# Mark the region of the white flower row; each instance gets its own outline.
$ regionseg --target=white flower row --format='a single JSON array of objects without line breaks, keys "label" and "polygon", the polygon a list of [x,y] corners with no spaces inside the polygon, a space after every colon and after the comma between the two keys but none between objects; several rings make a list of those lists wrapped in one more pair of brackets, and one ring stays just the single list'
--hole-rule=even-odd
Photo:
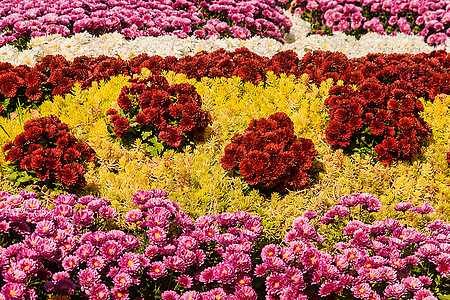
[{"label": "white flower row", "polygon": [[8,62],[14,65],[25,65],[34,66],[44,55],[63,55],[66,59],[71,60],[78,56],[85,55],[91,57],[102,55],[117,57],[126,60],[143,53],[150,55],[173,56],[180,58],[187,55],[192,55],[203,50],[210,52],[221,48],[232,51],[242,46],[262,56],[271,57],[280,51],[293,50],[300,58],[309,51],[320,50],[339,51],[351,58],[364,56],[369,53],[408,53],[415,54],[423,52],[427,53],[439,49],[446,49],[446,44],[435,47],[430,46],[421,40],[420,36],[409,36],[401,33],[396,36],[382,36],[375,33],[369,33],[363,36],[358,40],[341,32],[336,32],[333,36],[309,35],[311,29],[310,24],[298,17],[290,15],[293,25],[290,33],[285,36],[287,43],[283,44],[273,39],[256,37],[246,40],[232,38],[201,40],[194,37],[183,39],[168,35],[157,37],[142,37],[128,41],[120,33],[111,33],[96,37],[86,33],[78,33],[68,39],[59,35],[51,35],[43,37],[33,38],[29,44],[29,49],[20,52],[15,47],[8,45],[0,47],[0,61]]}]

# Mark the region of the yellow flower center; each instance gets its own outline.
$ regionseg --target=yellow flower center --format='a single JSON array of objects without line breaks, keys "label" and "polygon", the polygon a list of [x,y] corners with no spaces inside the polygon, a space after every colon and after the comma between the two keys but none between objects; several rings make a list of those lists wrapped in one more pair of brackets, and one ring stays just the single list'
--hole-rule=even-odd
[{"label": "yellow flower center", "polygon": [[160,270],[157,268],[153,271],[157,272],[155,273],[159,273]]},{"label": "yellow flower center", "polygon": [[155,235],[156,238],[159,238],[160,236],[159,232],[158,234],[157,232]]},{"label": "yellow flower center", "polygon": [[228,271],[224,270],[223,269],[222,274],[226,274],[227,272]]},{"label": "yellow flower center", "polygon": [[130,260],[128,263],[128,266],[132,266],[133,264],[132,260],[131,262]]}]

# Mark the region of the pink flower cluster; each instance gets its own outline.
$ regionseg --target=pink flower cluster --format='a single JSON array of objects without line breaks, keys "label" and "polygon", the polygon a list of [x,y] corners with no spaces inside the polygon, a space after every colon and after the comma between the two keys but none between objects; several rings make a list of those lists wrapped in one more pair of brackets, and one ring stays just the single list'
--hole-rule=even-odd
[{"label": "pink flower cluster", "polygon": [[[258,239],[262,232],[261,219],[243,211],[232,213],[228,212],[212,215],[202,215],[193,222],[190,217],[181,211],[176,203],[165,199],[166,193],[160,190],[140,191],[133,196],[133,202],[140,208],[130,211],[125,217],[127,221],[138,223],[140,227],[146,229],[149,243],[144,252],[149,262],[145,277],[150,278],[151,282],[167,282],[174,277],[182,289],[166,289],[162,294],[162,300],[177,299],[256,299],[258,293],[252,288],[253,278],[252,273],[253,269],[252,256],[254,242]],[[179,230],[174,232],[174,224]]]},{"label": "pink flower cluster", "polygon": [[[43,206],[36,193],[24,191],[16,195],[0,190],[0,300],[30,300],[59,295],[78,299],[101,300],[124,299],[201,300],[219,299],[238,300],[254,300],[265,296],[267,300],[313,299],[340,294],[353,299],[394,299],[435,300],[441,284],[448,282],[450,271],[450,226],[439,219],[428,225],[425,232],[404,225],[394,218],[369,223],[355,219],[355,214],[369,218],[371,213],[379,211],[382,203],[369,193],[346,195],[320,218],[315,211],[307,211],[294,220],[282,244],[267,244],[260,240],[263,230],[260,218],[244,211],[199,216],[194,222],[175,202],[166,199],[168,195],[164,190],[154,189],[149,191],[139,191],[131,198],[137,208],[129,211],[123,216],[118,215],[106,199],[68,194],[59,195],[54,201],[52,210]],[[414,209],[410,203],[398,203],[395,209],[400,212],[408,210],[421,214],[433,213],[434,209],[428,203]],[[137,228],[131,235],[117,229],[117,221],[124,220]]]},{"label": "pink flower cluster", "polygon": [[[263,263],[255,267],[255,276],[264,276],[268,295],[267,299],[314,299],[316,291],[322,298],[331,295],[344,295],[353,299],[437,299],[432,291],[436,284],[431,278],[439,277],[444,278],[450,274],[450,227],[441,220],[436,220],[427,227],[428,235],[412,227],[407,227],[395,219],[386,219],[382,221],[374,221],[370,224],[354,219],[355,212],[361,215],[361,209],[367,214],[381,210],[381,202],[370,193],[355,194],[343,196],[336,205],[329,210],[318,221],[316,212],[307,212],[293,221],[291,230],[285,235],[285,246],[272,244],[264,247],[261,253]],[[435,211],[428,203],[415,209],[417,213],[430,213]],[[400,203],[395,208],[400,211],[410,208],[411,204]],[[333,232],[325,240],[317,230],[327,230]],[[328,240],[335,241],[331,249],[327,249]],[[429,274],[427,268],[433,271]],[[311,286],[317,287],[311,290]]]},{"label": "pink flower cluster", "polygon": [[422,36],[428,44],[444,44],[450,32],[450,7],[446,2],[429,0],[422,1],[416,0],[411,1],[391,0],[384,0],[380,1],[370,0],[345,0],[341,1],[323,0],[296,0],[295,12],[300,14],[303,18],[312,23],[312,27],[319,33],[335,31],[342,31],[359,36],[369,31],[376,32],[380,34],[391,34],[396,35],[397,33],[414,34]]},{"label": "pink flower cluster", "polygon": [[282,40],[282,33],[288,31],[292,25],[289,18],[285,17],[281,8],[276,6],[274,1],[261,0],[239,1],[230,1],[216,0],[210,1],[188,0],[166,0],[144,1],[108,0],[76,1],[59,0],[51,1],[51,6],[48,0],[4,0],[0,9],[0,46],[32,37],[54,34],[69,36],[79,32],[87,31],[95,35],[118,31],[128,38],[132,39],[141,36],[156,36],[170,34],[180,37],[187,37],[191,35],[207,38],[214,36],[226,37],[230,36],[243,39],[256,35]]}]

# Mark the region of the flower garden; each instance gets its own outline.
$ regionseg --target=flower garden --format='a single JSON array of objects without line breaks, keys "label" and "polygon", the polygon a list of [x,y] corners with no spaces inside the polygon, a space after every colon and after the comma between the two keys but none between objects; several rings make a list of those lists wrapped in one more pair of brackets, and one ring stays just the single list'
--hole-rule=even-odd
[{"label": "flower garden", "polygon": [[446,1],[353,0],[152,0],[55,0],[3,0],[0,11],[0,299],[82,299],[177,300],[412,299],[417,300],[450,299],[450,54],[446,52],[450,30],[450,6]]}]

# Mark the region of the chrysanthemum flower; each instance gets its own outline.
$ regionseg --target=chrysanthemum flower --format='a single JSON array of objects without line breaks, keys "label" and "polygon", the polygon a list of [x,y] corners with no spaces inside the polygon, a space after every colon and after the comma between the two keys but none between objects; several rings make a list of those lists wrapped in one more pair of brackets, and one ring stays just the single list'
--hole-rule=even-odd
[{"label": "chrysanthemum flower", "polygon": [[214,281],[214,268],[210,267],[209,267],[200,272],[199,278],[198,280],[203,283],[210,283]]},{"label": "chrysanthemum flower", "polygon": [[54,289],[55,293],[62,295],[73,295],[75,291],[76,286],[74,282],[67,278],[62,278],[58,280],[55,283]]},{"label": "chrysanthemum flower", "polygon": [[151,242],[157,244],[161,244],[165,242],[166,240],[166,231],[163,229],[158,227],[154,227],[154,228],[149,229],[147,235],[150,241]]},{"label": "chrysanthemum flower", "polygon": [[225,263],[219,263],[214,267],[214,279],[220,283],[229,284],[231,284],[236,278],[236,274],[235,270],[231,264]]},{"label": "chrysanthemum flower", "polygon": [[341,292],[343,288],[339,281],[331,281],[327,280],[323,282],[319,289],[319,295],[322,297],[324,297],[332,293],[339,293]]},{"label": "chrysanthemum flower", "polygon": [[137,273],[141,266],[140,263],[139,254],[129,252],[123,254],[119,261],[119,266],[123,272],[132,273]]},{"label": "chrysanthemum flower", "polygon": [[73,223],[76,225],[81,226],[83,227],[88,226],[93,222],[94,214],[93,212],[89,210],[84,209],[82,210],[76,211],[73,218]]},{"label": "chrysanthemum flower", "polygon": [[384,295],[389,298],[400,299],[405,296],[405,295],[407,292],[405,285],[401,283],[394,283],[389,285],[385,288]]},{"label": "chrysanthemum flower", "polygon": [[77,249],[76,254],[79,259],[83,261],[87,261],[88,258],[93,256],[97,255],[97,251],[92,245],[88,244],[83,244]]},{"label": "chrysanthemum flower", "polygon": [[157,278],[163,277],[167,275],[168,271],[165,264],[162,262],[157,261],[152,263],[151,263],[149,268],[147,272],[148,275],[154,279],[159,279]]},{"label": "chrysanthemum flower", "polygon": [[110,292],[108,288],[105,284],[95,284],[89,291],[89,295],[91,300],[108,300],[110,297]]},{"label": "chrysanthemum flower", "polygon": [[27,274],[33,273],[37,268],[37,261],[33,259],[27,258],[22,258],[17,264],[17,268]]},{"label": "chrysanthemum flower", "polygon": [[119,290],[127,290],[132,284],[133,278],[127,273],[121,272],[117,274],[113,279],[114,288],[118,289]]},{"label": "chrysanthemum flower", "polygon": [[414,293],[414,295],[413,300],[422,300],[428,297],[433,296],[434,296],[432,292],[430,290],[426,289],[421,289]]},{"label": "chrysanthemum flower", "polygon": [[185,288],[188,289],[192,286],[193,282],[193,278],[190,276],[186,274],[181,274],[183,275],[178,276],[177,281],[179,283]]},{"label": "chrysanthemum flower", "polygon": [[411,208],[412,204],[411,202],[399,202],[401,203],[397,203],[394,208],[397,211],[402,211],[402,212],[406,211]]},{"label": "chrysanthemum flower", "polygon": [[267,257],[264,263],[267,267],[267,269],[268,269],[275,272],[279,272],[283,270],[286,266],[286,265],[282,259],[278,257]]},{"label": "chrysanthemum flower", "polygon": [[38,199],[32,198],[24,201],[22,207],[27,211],[31,212],[39,209],[41,205],[41,203]]},{"label": "chrysanthemum flower", "polygon": [[35,233],[41,236],[42,237],[46,237],[52,235],[56,229],[56,227],[54,223],[52,221],[48,220],[44,220],[42,221],[41,221],[36,224]]},{"label": "chrysanthemum flower", "polygon": [[112,298],[115,300],[130,300],[128,291],[123,290],[119,290],[115,288],[114,287],[111,291]]},{"label": "chrysanthemum flower", "polygon": [[9,268],[4,274],[4,281],[11,283],[13,282],[22,283],[26,283],[28,279],[28,275],[23,271],[19,269],[15,268]]},{"label": "chrysanthemum flower", "polygon": [[120,243],[122,247],[126,250],[130,251],[134,251],[139,249],[139,242],[137,238],[135,236],[131,235],[125,235],[120,239]]},{"label": "chrysanthemum flower", "polygon": [[78,281],[82,288],[86,289],[90,289],[92,285],[98,283],[100,279],[100,276],[98,272],[92,269],[88,268],[86,269],[80,270],[77,277]]},{"label": "chrysanthemum flower", "polygon": [[423,285],[419,278],[418,278],[410,276],[407,277],[402,279],[402,282],[406,289],[411,292],[415,292],[421,289],[422,289]]},{"label": "chrysanthemum flower", "polygon": [[0,294],[2,294],[5,298],[6,299],[12,299],[10,300],[17,299],[22,299],[23,296],[25,292],[25,285],[20,283],[12,282],[8,283],[6,283],[1,289]]},{"label": "chrysanthemum flower", "polygon": [[168,256],[164,257],[164,262],[165,266],[169,269],[171,269],[177,272],[185,272],[185,270],[187,266],[186,261],[181,257],[177,255],[173,256]]},{"label": "chrysanthemum flower", "polygon": [[[249,286],[245,285],[238,286],[235,292],[236,299],[241,300],[255,300],[259,297],[258,296],[255,290]],[[221,297],[220,299],[225,299],[225,297]]]},{"label": "chrysanthemum flower", "polygon": [[371,294],[373,291],[370,286],[369,284],[364,282],[365,283],[360,283],[352,287],[351,290],[355,298],[362,299],[368,299]]},{"label": "chrysanthemum flower", "polygon": [[101,256],[95,256],[88,259],[87,264],[88,267],[99,271],[103,269],[106,265],[106,263],[105,259]]},{"label": "chrysanthemum flower", "polygon": [[201,298],[201,294],[199,292],[195,291],[187,291],[183,293],[179,299],[182,300],[200,300]]},{"label": "chrysanthemum flower", "polygon": [[269,244],[269,245],[264,246],[261,252],[261,257],[264,262],[266,260],[270,257],[276,257],[278,253],[278,249],[277,245],[273,244]]},{"label": "chrysanthemum flower", "polygon": [[71,271],[79,267],[79,260],[77,256],[71,255],[69,255],[64,258],[62,262],[62,265],[65,271]]},{"label": "chrysanthemum flower", "polygon": [[162,298],[162,300],[179,300],[180,298],[180,297],[175,291],[171,290],[166,290],[168,291],[164,291],[161,296]]},{"label": "chrysanthemum flower", "polygon": [[102,217],[106,219],[112,219],[116,217],[117,215],[117,213],[114,208],[113,208],[109,206],[103,206],[98,210],[100,217]]},{"label": "chrysanthemum flower", "polygon": [[135,223],[141,220],[143,216],[143,215],[140,209],[134,209],[127,212],[124,217],[126,221],[131,223]]},{"label": "chrysanthemum flower", "polygon": [[283,274],[277,273],[271,273],[266,279],[266,291],[271,295],[279,295],[284,287],[285,285],[285,279]]},{"label": "chrysanthemum flower", "polygon": [[184,248],[188,250],[195,250],[198,246],[198,242],[195,238],[191,236],[183,235],[178,238],[178,247]]}]

